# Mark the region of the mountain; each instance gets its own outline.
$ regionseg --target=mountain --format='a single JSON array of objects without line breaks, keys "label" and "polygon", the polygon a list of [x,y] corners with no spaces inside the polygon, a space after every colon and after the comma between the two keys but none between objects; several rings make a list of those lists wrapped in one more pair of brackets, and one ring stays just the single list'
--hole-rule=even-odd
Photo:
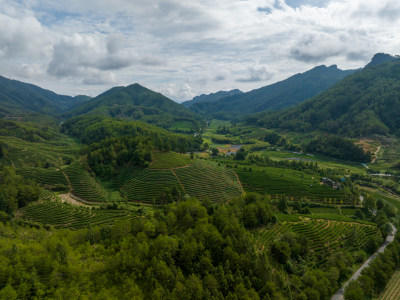
[{"label": "mountain", "polygon": [[378,65],[385,62],[392,61],[396,60],[398,57],[390,55],[391,54],[381,53],[376,53],[371,60],[372,61],[365,66],[368,67]]},{"label": "mountain", "polygon": [[359,136],[367,136],[373,134],[400,134],[400,58],[378,64],[370,64],[365,68],[347,77],[330,89],[294,108],[275,113],[263,113],[251,117],[248,121],[263,126],[302,131],[320,130],[354,137]]},{"label": "mountain", "polygon": [[190,107],[192,105],[197,103],[214,102],[228,96],[234,96],[232,95],[242,94],[243,92],[237,89],[233,89],[235,90],[225,91],[220,91],[215,93],[207,94],[208,95],[204,94],[195,97],[191,100],[186,101],[181,103],[182,105],[186,107]]},{"label": "mountain", "polygon": [[318,66],[306,72],[297,74],[285,80],[245,93],[228,96],[214,102],[199,102],[190,106],[191,110],[196,112],[214,116],[218,118],[227,118],[269,110],[279,110],[296,105],[306,100],[315,96],[333,85],[340,80],[354,72],[354,70],[349,70],[345,71],[338,69],[336,65],[328,67],[324,66]]},{"label": "mountain", "polygon": [[72,97],[63,95],[59,95],[53,92],[34,85],[10,79],[0,76],[0,117],[9,116],[19,116],[28,113],[39,113],[54,116],[58,115],[74,106],[79,104],[87,100],[88,96],[82,96]]},{"label": "mountain", "polygon": [[190,111],[181,105],[162,95],[135,83],[126,87],[115,87],[105,92],[65,114],[65,117],[69,117],[83,115],[98,115],[115,117],[134,120],[139,120],[154,124],[165,128],[169,128],[179,121],[188,123],[188,126],[197,127],[201,126],[199,117],[194,113]]}]

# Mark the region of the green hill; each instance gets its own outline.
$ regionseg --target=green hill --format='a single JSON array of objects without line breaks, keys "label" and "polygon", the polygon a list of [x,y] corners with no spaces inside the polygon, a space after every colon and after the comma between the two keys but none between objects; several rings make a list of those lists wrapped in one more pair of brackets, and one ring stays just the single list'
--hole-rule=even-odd
[{"label": "green hill", "polygon": [[190,111],[181,105],[166,97],[159,93],[154,92],[138,84],[134,84],[126,87],[115,87],[98,96],[65,114],[66,117],[77,116],[86,114],[91,115],[98,115],[116,117],[134,120],[139,120],[154,124],[165,128],[169,128],[177,121],[188,121],[192,123],[192,127],[196,128],[201,126],[200,118]]},{"label": "green hill", "polygon": [[32,113],[39,113],[54,116],[60,115],[63,112],[73,107],[90,99],[89,97],[83,96],[72,97],[63,95],[59,95],[53,92],[34,85],[10,79],[0,76],[0,117],[18,117]]},{"label": "green hill", "polygon": [[296,107],[282,112],[272,113],[262,113],[250,118],[249,122],[268,127],[287,129],[306,132],[306,131],[319,130],[346,135],[351,137],[364,136],[375,134],[400,134],[400,60],[396,59],[379,64],[374,63],[346,78],[328,90],[312,99]]},{"label": "green hill", "polygon": [[329,67],[323,66],[316,67],[306,72],[295,75],[285,80],[245,93],[229,96],[213,102],[198,102],[189,107],[195,112],[214,116],[216,118],[224,119],[246,114],[255,113],[268,110],[279,110],[296,105],[304,101],[317,95],[348,75],[354,72],[353,70],[344,71],[339,69],[334,65]]},{"label": "green hill", "polygon": [[243,92],[237,89],[233,89],[235,90],[227,91],[221,91],[214,93],[208,94],[204,94],[197,96],[196,96],[191,100],[186,101],[181,103],[184,107],[189,107],[194,104],[199,103],[214,102],[226,97],[235,95],[240,94],[244,93]]},{"label": "green hill", "polygon": [[[200,199],[208,198],[215,202],[225,201],[242,194],[242,189],[241,184],[235,172],[229,169],[210,162],[198,160],[193,161],[183,155],[171,152],[157,152],[153,155],[154,159],[149,168],[134,168],[123,174],[124,179],[117,180],[124,183],[121,187],[121,194],[125,196],[128,201],[138,202],[150,204],[155,203],[160,204],[175,200],[174,197],[182,197],[186,195]],[[171,199],[168,200],[168,193],[171,193]]]}]

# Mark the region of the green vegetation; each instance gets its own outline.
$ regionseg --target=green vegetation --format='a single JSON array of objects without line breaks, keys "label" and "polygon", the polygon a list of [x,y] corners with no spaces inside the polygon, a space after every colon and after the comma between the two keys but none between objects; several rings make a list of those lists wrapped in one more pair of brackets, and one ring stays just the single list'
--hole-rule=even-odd
[{"label": "green vegetation", "polygon": [[[400,235],[396,235],[395,241],[388,246],[383,253],[379,254],[377,258],[371,262],[371,263],[362,273],[360,277],[355,281],[350,282],[345,291],[344,296],[346,300],[365,299],[379,296],[384,290],[387,283],[400,265]],[[388,299],[397,299],[392,293]]]},{"label": "green vegetation", "polygon": [[126,210],[111,210],[91,209],[87,207],[78,206],[74,206],[67,203],[63,203],[55,201],[50,201],[45,201],[37,202],[28,206],[21,210],[22,218],[30,221],[54,226],[56,228],[68,228],[75,229],[86,228],[87,226],[106,225],[112,225],[117,221],[134,218],[132,214]]},{"label": "green vegetation", "polygon": [[[218,167],[217,165],[199,160],[196,160],[193,164],[163,169],[160,168],[160,164],[151,167],[146,169],[134,169],[131,175],[132,179],[126,182],[121,188],[121,194],[125,196],[129,201],[136,201],[149,204],[159,204],[171,202],[175,198],[180,198],[187,194],[191,197],[195,197],[199,199],[209,199],[214,202],[226,201],[233,197],[241,195],[242,189],[239,181],[234,172],[227,168]],[[170,156],[173,158],[178,156],[175,154]],[[175,194],[172,193],[175,189]]]},{"label": "green vegetation", "polygon": [[156,149],[163,150],[172,150],[178,152],[186,152],[190,150],[195,150],[199,148],[202,142],[201,136],[196,137],[180,134],[172,133],[161,128],[140,122],[129,121],[104,117],[79,117],[73,118],[62,124],[62,131],[67,134],[80,139],[82,143],[89,144],[102,141],[107,138],[115,138],[127,136],[132,137],[148,138]]},{"label": "green vegetation", "polygon": [[191,127],[197,130],[202,126],[201,119],[184,107],[162,95],[154,92],[138,84],[134,84],[126,87],[116,87],[111,89],[74,109],[66,114],[68,117],[84,115],[98,115],[135,120],[139,120],[165,128],[169,128],[177,121],[184,119],[192,123]]},{"label": "green vegetation", "polygon": [[381,294],[378,299],[381,300],[385,300],[396,299],[400,298],[400,270],[398,270],[394,272],[394,273],[387,284],[384,291]]},{"label": "green vegetation", "polygon": [[295,75],[282,81],[245,93],[239,93],[229,96],[227,96],[215,101],[198,101],[192,104],[189,108],[195,112],[221,119],[230,119],[235,116],[242,116],[246,114],[254,113],[267,110],[278,110],[293,106],[313,97],[329,88],[337,82],[353,72],[353,70],[343,71],[334,66],[327,67],[325,66],[318,66],[304,73]]},{"label": "green vegetation", "polygon": [[368,67],[347,77],[328,90],[294,108],[272,114],[262,113],[249,119],[251,123],[266,127],[286,129],[303,132],[309,132],[317,129],[337,134],[341,134],[352,137],[367,136],[374,134],[380,134],[384,135],[390,133],[398,135],[400,126],[400,117],[398,92],[400,79],[399,71],[400,61],[396,60]]},{"label": "green vegetation", "polygon": [[64,172],[68,179],[72,189],[73,194],[78,197],[85,201],[94,202],[101,202],[108,201],[108,194],[106,190],[100,185],[96,181],[84,168],[77,164],[73,164],[65,169]]}]

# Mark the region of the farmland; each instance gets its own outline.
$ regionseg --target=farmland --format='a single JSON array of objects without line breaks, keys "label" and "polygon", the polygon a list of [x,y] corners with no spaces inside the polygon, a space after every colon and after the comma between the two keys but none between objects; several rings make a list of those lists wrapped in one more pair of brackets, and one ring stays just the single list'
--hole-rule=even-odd
[{"label": "farmland", "polygon": [[111,225],[120,220],[130,219],[134,217],[133,214],[125,210],[112,210],[90,209],[86,207],[74,206],[67,203],[63,203],[55,201],[43,201],[32,204],[26,207],[21,211],[23,220],[24,219],[35,222],[54,226],[56,228],[64,228],[79,229],[88,227],[89,224],[93,226],[98,225]]},{"label": "farmland", "polygon": [[256,248],[260,251],[264,251],[275,240],[279,239],[285,232],[292,231],[297,234],[307,237],[310,243],[309,245],[313,255],[317,256],[324,257],[338,249],[346,249],[346,251],[354,251],[362,249],[366,242],[368,237],[375,234],[377,231],[376,225],[363,224],[350,219],[337,217],[333,215],[323,218],[323,215],[310,216],[294,215],[278,215],[279,222],[267,228],[266,227],[258,229],[254,232],[254,237]]},{"label": "farmland", "polygon": [[[232,197],[241,195],[242,191],[240,184],[234,172],[227,168],[220,167],[215,164],[199,160],[197,160],[192,164],[180,167],[176,167],[163,169],[159,169],[160,165],[167,166],[163,163],[158,163],[158,168],[154,167],[143,169],[139,171],[135,170],[132,174],[132,179],[126,182],[121,188],[121,193],[127,197],[128,201],[132,201],[150,204],[154,201],[158,204],[166,203],[165,194],[167,189],[177,188],[180,194],[187,195],[201,199],[207,197],[216,202],[226,200]],[[183,161],[182,165],[189,161]]]},{"label": "farmland", "polygon": [[379,297],[378,300],[383,300],[400,299],[400,270],[397,270],[392,276],[385,289]]}]

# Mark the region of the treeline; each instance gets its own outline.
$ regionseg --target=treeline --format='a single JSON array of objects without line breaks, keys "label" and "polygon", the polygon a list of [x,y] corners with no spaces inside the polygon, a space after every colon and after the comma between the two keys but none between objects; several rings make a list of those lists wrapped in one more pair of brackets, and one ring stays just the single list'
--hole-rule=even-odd
[{"label": "treeline", "polygon": [[27,180],[21,176],[15,173],[15,169],[11,167],[7,167],[3,166],[0,170],[0,213],[3,212],[10,214],[14,213],[17,209],[25,206],[29,203],[38,200],[41,189],[39,187],[35,182],[31,180]]},{"label": "treeline", "polygon": [[87,155],[87,161],[92,170],[98,175],[104,178],[109,178],[116,174],[115,173],[117,168],[129,163],[138,166],[148,167],[152,160],[152,154],[153,144],[151,143],[149,138],[131,137],[123,136],[125,137],[108,138],[98,143],[94,143],[83,148],[82,153]]},{"label": "treeline", "polygon": [[90,144],[101,141],[107,138],[126,136],[148,138],[156,149],[161,149],[170,150],[183,153],[189,151],[199,150],[202,143],[202,138],[199,134],[195,137],[181,134],[172,133],[164,129],[140,122],[132,121],[128,121],[106,117],[94,116],[96,117],[75,117],[62,124],[62,131],[67,134],[79,138],[82,143],[86,144]]},{"label": "treeline", "polygon": [[305,151],[312,153],[316,153],[340,159],[357,162],[371,162],[371,155],[370,151],[366,152],[360,147],[356,145],[350,140],[334,135],[329,135],[327,136],[319,136],[311,141],[305,145]]}]

